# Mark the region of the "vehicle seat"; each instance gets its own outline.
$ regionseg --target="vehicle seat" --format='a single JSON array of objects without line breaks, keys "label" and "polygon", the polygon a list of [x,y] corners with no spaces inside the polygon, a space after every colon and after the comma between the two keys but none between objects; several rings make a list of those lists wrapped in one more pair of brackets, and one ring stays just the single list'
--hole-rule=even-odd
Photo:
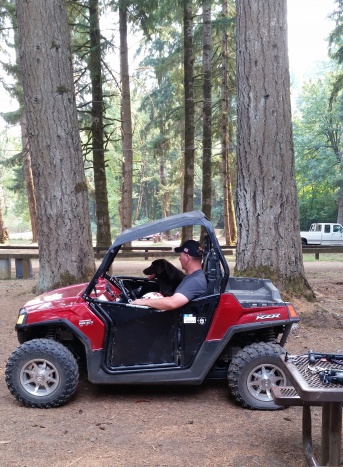
[{"label": "vehicle seat", "polygon": [[220,292],[222,277],[222,273],[219,259],[213,248],[210,248],[209,239],[205,237],[204,245],[204,249],[203,270],[207,279],[208,287],[207,293],[210,295],[215,294]]}]

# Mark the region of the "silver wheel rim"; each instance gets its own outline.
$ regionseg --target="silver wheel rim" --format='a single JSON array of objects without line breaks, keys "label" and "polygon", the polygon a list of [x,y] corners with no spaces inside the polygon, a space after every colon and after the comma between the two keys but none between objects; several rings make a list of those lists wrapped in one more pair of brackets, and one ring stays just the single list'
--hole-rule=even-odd
[{"label": "silver wheel rim", "polygon": [[41,397],[49,395],[55,391],[58,386],[60,378],[59,379],[59,374],[56,368],[50,361],[43,359],[34,359],[26,363],[21,370],[20,375],[20,381],[25,391],[37,397]]},{"label": "silver wheel rim", "polygon": [[265,402],[272,401],[271,387],[276,386],[282,386],[286,385],[286,377],[282,370],[278,366],[271,364],[262,364],[255,367],[249,374],[247,380],[247,387],[250,394],[257,400]]}]

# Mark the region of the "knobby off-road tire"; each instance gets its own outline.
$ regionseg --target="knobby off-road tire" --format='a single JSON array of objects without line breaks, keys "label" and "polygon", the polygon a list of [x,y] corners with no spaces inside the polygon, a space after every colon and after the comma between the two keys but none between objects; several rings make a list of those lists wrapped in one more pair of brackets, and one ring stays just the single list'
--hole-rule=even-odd
[{"label": "knobby off-road tire", "polygon": [[76,360],[70,351],[63,345],[55,341],[47,339],[35,339],[24,343],[15,350],[10,357],[6,366],[6,382],[9,389],[12,394],[16,399],[27,407],[46,408],[58,407],[68,401],[75,391],[78,383],[79,375],[79,370]]},{"label": "knobby off-road tire", "polygon": [[275,404],[272,398],[270,390],[272,386],[283,386],[287,385],[287,379],[285,374],[279,365],[279,355],[285,352],[283,348],[277,344],[265,343],[257,343],[245,347],[237,353],[230,363],[228,371],[228,380],[229,388],[235,400],[245,408],[263,410],[276,410],[284,408]]}]

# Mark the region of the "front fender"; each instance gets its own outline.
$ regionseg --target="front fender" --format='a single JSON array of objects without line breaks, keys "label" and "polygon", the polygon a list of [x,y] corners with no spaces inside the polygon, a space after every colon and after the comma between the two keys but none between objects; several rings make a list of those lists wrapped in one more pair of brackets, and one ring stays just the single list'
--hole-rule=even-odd
[{"label": "front fender", "polygon": [[[20,344],[37,337],[38,331],[41,335],[42,330],[46,329],[47,331],[55,326],[71,332],[79,342],[81,342],[85,348],[86,352],[92,351],[92,344],[90,340],[87,336],[71,323],[67,320],[60,320],[56,321],[52,320],[44,323],[35,323],[28,325],[17,325],[16,327],[18,340]],[[25,337],[29,336],[29,338]]]},{"label": "front fender", "polygon": [[93,313],[89,306],[84,301],[71,307],[67,307],[51,309],[47,312],[45,310],[27,311],[24,307],[21,311],[15,328],[17,332],[22,334],[30,330],[30,334],[35,334],[35,328],[48,328],[52,326],[62,326],[67,329],[70,329],[73,334],[82,342],[88,344],[92,350],[97,350],[102,349],[104,341],[105,331],[105,325],[101,319]]}]

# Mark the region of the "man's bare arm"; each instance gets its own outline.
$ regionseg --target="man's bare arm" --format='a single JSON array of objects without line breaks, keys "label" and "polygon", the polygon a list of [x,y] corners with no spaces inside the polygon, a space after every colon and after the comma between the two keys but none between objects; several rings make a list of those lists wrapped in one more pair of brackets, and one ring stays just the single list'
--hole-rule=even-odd
[{"label": "man's bare arm", "polygon": [[137,299],[130,303],[136,305],[143,305],[158,309],[159,310],[172,310],[180,307],[184,305],[190,301],[184,295],[176,292],[173,296],[169,297],[163,297],[155,299]]}]

